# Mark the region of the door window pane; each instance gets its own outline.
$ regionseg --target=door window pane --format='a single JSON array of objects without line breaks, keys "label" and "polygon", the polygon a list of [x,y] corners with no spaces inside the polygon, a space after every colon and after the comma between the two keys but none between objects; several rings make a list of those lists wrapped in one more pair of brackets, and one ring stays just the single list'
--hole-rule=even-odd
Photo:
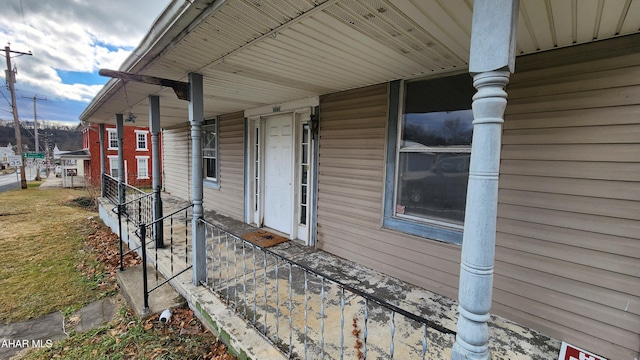
[{"label": "door window pane", "polygon": [[210,120],[202,129],[203,164],[204,178],[207,180],[217,181],[218,176],[217,169],[218,164],[217,159],[218,152],[217,131],[217,124],[216,120]]}]

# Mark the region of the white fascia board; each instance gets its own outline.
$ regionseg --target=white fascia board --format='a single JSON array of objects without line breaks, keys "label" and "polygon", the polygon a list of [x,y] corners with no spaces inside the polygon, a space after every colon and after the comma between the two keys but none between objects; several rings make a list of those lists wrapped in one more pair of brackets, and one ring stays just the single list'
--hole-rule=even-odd
[{"label": "white fascia board", "polygon": [[271,105],[263,106],[256,108],[245,110],[244,115],[245,117],[249,118],[262,115],[282,113],[291,112],[299,109],[318,106],[319,104],[319,97],[317,96],[307,98],[295,100],[283,103],[275,104]]}]

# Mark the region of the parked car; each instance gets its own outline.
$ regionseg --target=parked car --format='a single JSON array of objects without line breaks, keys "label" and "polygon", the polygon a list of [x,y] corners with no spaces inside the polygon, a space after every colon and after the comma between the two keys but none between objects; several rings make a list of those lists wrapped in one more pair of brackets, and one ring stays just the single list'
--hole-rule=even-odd
[{"label": "parked car", "polygon": [[462,214],[465,206],[470,156],[469,154],[456,154],[446,153],[436,155],[429,170],[405,171],[401,176],[401,184],[399,202],[407,207],[407,211],[423,212],[440,211],[454,211]]}]

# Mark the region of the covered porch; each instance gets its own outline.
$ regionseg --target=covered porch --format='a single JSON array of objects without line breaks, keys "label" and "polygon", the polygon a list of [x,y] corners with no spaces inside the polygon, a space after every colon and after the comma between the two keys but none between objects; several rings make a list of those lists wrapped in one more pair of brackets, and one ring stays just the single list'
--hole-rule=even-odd
[{"label": "covered porch", "polygon": [[[629,211],[640,199],[631,189],[639,179],[626,171],[638,167],[637,157],[631,156],[638,108],[636,72],[638,61],[639,2],[493,1],[328,0],[324,1],[175,1],[168,6],[144,40],[117,72],[102,72],[112,77],[80,117],[84,121],[123,127],[126,114],[150,118],[151,134],[163,131],[163,183],[154,167],[154,195],[144,197],[153,209],[143,224],[154,224],[153,241],[162,243],[166,236],[162,188],[191,203],[190,267],[192,285],[214,287],[236,311],[258,316],[244,297],[257,287],[244,279],[248,268],[265,279],[272,273],[275,297],[275,317],[272,342],[289,356],[307,339],[324,349],[326,323],[319,321],[318,337],[281,343],[280,316],[301,306],[299,283],[289,279],[293,272],[316,276],[314,265],[328,272],[321,262],[306,264],[301,259],[329,256],[318,249],[352,260],[348,267],[364,266],[419,286],[459,307],[454,326],[439,324],[428,316],[414,321],[457,334],[442,353],[454,359],[486,359],[516,345],[495,346],[490,310],[580,346],[600,349],[610,357],[628,358],[637,353],[639,292],[631,284],[637,280],[637,215]],[[237,233],[210,221],[204,211],[209,208],[241,224],[274,229],[307,246],[286,254],[265,252],[262,265],[245,261],[247,246]],[[464,126],[452,121],[447,130],[465,136],[423,141],[405,136],[411,121],[406,109],[427,113],[470,112]],[[383,287],[354,291],[353,283],[364,281],[345,272],[345,283],[327,288],[339,308],[353,310],[332,323],[344,329],[354,314],[368,314],[364,293],[386,293]],[[399,307],[382,318],[386,356],[393,356],[398,342],[395,316],[419,313]],[[528,69],[514,89],[516,106],[509,108],[507,90],[518,56]],[[411,338],[409,348],[425,355],[433,342],[430,331]],[[514,116],[513,128],[508,129],[507,159],[502,159],[505,110]],[[432,87],[416,91],[418,101],[407,101],[410,86],[424,80]],[[587,255],[565,262],[553,250]],[[510,171],[505,189],[499,186],[501,163]],[[424,295],[416,308],[431,308],[430,295]],[[423,206],[425,196],[443,205],[434,209]],[[337,356],[350,349],[339,335]],[[120,188],[113,197],[121,204],[129,200]],[[598,137],[610,127],[623,136]],[[503,232],[503,244],[496,252],[496,232]],[[429,189],[430,181],[440,181],[442,192]],[[616,169],[603,178],[596,167]],[[544,342],[538,351],[558,351]],[[256,322],[267,333],[272,324]],[[218,251],[219,266],[209,255]],[[494,277],[496,254],[501,266]],[[572,180],[584,185],[573,190]],[[369,338],[368,327],[358,326]],[[620,116],[599,116],[614,111]],[[451,314],[450,307],[437,312]]]},{"label": "covered porch", "polygon": [[[206,278],[198,287],[192,283],[191,256],[193,239],[190,227],[192,216],[189,202],[163,193],[163,211],[170,216],[164,219],[164,248],[155,248],[155,243],[147,237],[146,260],[156,270],[147,273],[148,289],[158,286],[172,286],[183,296],[205,325],[227,343],[234,354],[252,359],[337,359],[346,358],[449,359],[455,338],[455,323],[457,316],[457,302],[348,260],[305,246],[297,241],[289,241],[267,248],[255,245],[241,237],[259,229],[206,209],[202,220],[206,230]],[[492,316],[489,325],[491,335],[489,345],[493,359],[555,359],[561,342],[497,316]],[[134,219],[150,214],[150,209],[138,208],[138,200],[145,205],[144,194],[128,197],[130,219],[125,218],[119,223],[114,203],[106,197],[100,198],[100,217],[116,233],[121,233],[121,242],[142,255],[140,227]],[[168,285],[163,285],[163,279],[170,279]]]}]

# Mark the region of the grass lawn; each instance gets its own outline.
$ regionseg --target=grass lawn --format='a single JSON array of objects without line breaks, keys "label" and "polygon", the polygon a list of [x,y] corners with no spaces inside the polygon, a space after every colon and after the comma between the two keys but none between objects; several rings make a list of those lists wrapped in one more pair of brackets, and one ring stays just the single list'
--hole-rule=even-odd
[{"label": "grass lawn", "polygon": [[131,310],[121,309],[116,319],[108,325],[80,334],[73,334],[68,338],[55,344],[51,347],[28,352],[18,359],[23,360],[70,359],[128,359],[132,360],[165,359],[233,360],[237,359],[228,353],[227,348],[211,333],[203,329],[201,324],[195,317],[192,311],[188,309],[174,309],[170,323],[162,325],[158,320],[158,313],[147,320],[140,320],[133,315]]},{"label": "grass lawn", "polygon": [[[35,183],[29,183],[29,189],[11,191],[0,194],[0,270],[0,320],[7,323],[38,317],[61,310],[71,324],[79,319],[74,312],[83,304],[115,292],[115,274],[118,264],[117,237],[97,219],[97,212],[85,210],[89,193],[85,190],[56,189],[40,190]],[[160,324],[157,314],[145,320],[137,319],[123,302],[116,320],[106,325],[83,333],[70,332],[70,336],[48,348],[40,349],[30,348],[18,356],[23,360],[58,359],[180,359],[227,360],[235,359],[211,332],[207,331],[189,309],[174,309],[169,324]],[[139,258],[133,253],[124,258],[127,265],[139,264]]]},{"label": "grass lawn", "polygon": [[[100,265],[85,249],[84,241],[96,228],[87,226],[87,217],[97,217],[97,212],[87,210],[76,205],[74,199],[88,196],[87,190],[59,189],[41,190],[37,188],[40,183],[31,182],[26,190],[17,189],[0,194],[0,266],[0,322],[9,323],[39,317],[60,310],[77,308],[86,303],[104,296],[106,292],[99,286],[105,274],[99,269]],[[75,268],[80,263],[90,263],[97,268],[93,269],[94,276],[88,276]]]}]

